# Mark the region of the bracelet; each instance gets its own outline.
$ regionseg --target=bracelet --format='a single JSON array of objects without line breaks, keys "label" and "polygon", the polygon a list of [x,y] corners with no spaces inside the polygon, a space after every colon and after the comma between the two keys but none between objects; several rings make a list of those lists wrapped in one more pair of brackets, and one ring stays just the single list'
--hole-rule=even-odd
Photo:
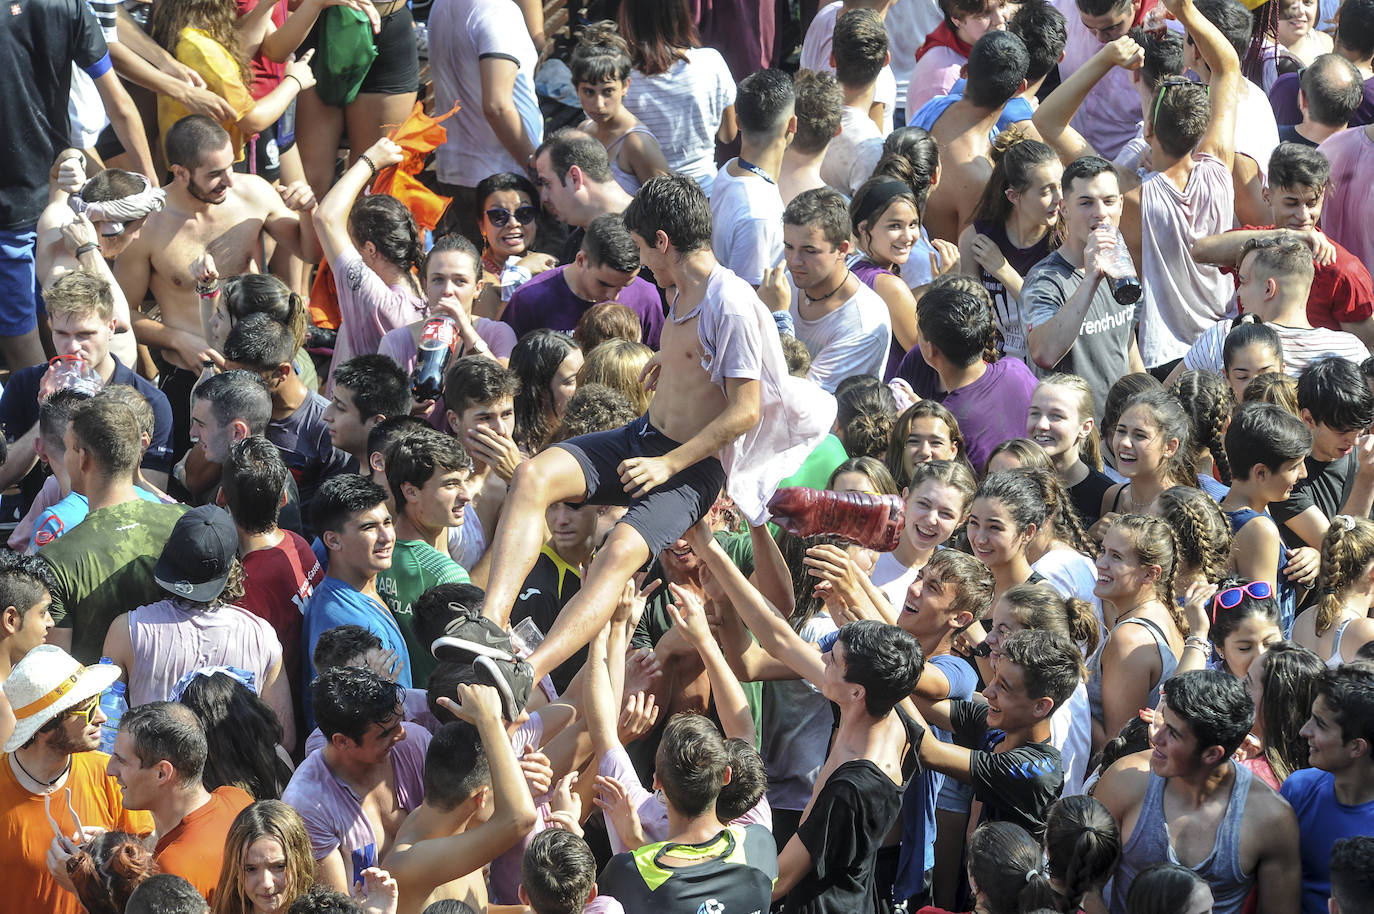
[{"label": "bracelet", "polygon": [[1188,636],[1185,640],[1184,649],[1193,648],[1205,654],[1210,654],[1211,646],[1209,641],[1199,636]]},{"label": "bracelet", "polygon": [[79,245],[75,250],[74,255],[79,257],[86,253],[99,248],[99,244],[96,242],[86,242]]},{"label": "bracelet", "polygon": [[379,170],[375,164],[366,153],[361,153],[358,160],[366,164],[369,168],[371,172],[371,178],[374,182],[379,175]]},{"label": "bracelet", "polygon": [[203,286],[199,284],[196,285],[196,291],[201,298],[214,298],[218,296],[221,290],[218,282],[207,286]]},{"label": "bracelet", "polygon": [[304,91],[303,85],[299,78],[292,74],[288,73],[284,75],[284,79],[290,79],[297,82],[298,88],[298,93]]}]

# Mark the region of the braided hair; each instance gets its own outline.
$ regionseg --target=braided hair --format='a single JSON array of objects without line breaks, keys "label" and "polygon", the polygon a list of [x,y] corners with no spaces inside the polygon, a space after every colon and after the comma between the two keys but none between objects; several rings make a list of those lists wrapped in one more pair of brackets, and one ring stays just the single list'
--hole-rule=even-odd
[{"label": "braided hair", "polygon": [[1210,452],[1221,482],[1229,486],[1232,481],[1231,467],[1224,446],[1224,433],[1236,404],[1234,392],[1221,376],[1205,371],[1187,371],[1178,377],[1171,390],[1190,418],[1190,459],[1196,467],[1203,449]]},{"label": "braided hair", "polygon": [[1315,633],[1320,636],[1326,633],[1340,618],[1343,606],[1343,596],[1374,559],[1374,523],[1365,518],[1339,514],[1331,523],[1322,541],[1320,573],[1318,583],[1321,597],[1314,620]]},{"label": "braided hair", "polygon": [[1077,912],[1085,895],[1102,888],[1115,870],[1121,858],[1122,842],[1120,828],[1110,812],[1101,802],[1085,794],[1061,798],[1051,805],[1046,814],[1045,847],[1049,874],[1064,886],[1062,912]]},{"label": "braided hair", "polygon": [[1199,571],[1208,582],[1217,583],[1228,574],[1232,536],[1231,528],[1217,502],[1200,489],[1184,486],[1173,486],[1161,493],[1157,503],[1159,514],[1174,531],[1178,546],[1178,560],[1184,568]]},{"label": "braided hair", "polygon": [[1171,618],[1180,633],[1186,636],[1191,633],[1191,628],[1174,597],[1179,546],[1173,528],[1161,518],[1143,515],[1128,514],[1116,517],[1112,521],[1110,529],[1125,534],[1135,550],[1139,562],[1144,565],[1158,565],[1161,569],[1161,575],[1155,584],[1156,596],[1168,609]]}]

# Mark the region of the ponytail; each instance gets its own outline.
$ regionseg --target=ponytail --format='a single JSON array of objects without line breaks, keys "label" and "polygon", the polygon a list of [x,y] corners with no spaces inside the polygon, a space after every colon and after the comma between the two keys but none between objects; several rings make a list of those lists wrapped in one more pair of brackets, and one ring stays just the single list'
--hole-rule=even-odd
[{"label": "ponytail", "polygon": [[1322,541],[1320,573],[1318,583],[1321,595],[1315,619],[1315,631],[1318,636],[1325,634],[1340,618],[1346,592],[1374,559],[1374,521],[1342,514],[1333,519]]}]

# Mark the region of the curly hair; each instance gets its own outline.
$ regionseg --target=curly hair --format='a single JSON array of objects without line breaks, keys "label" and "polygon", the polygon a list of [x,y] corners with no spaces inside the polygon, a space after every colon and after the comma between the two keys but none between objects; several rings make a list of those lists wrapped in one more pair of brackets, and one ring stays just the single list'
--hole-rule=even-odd
[{"label": "curly hair", "polygon": [[1183,407],[1190,420],[1190,458],[1196,467],[1204,450],[1209,452],[1216,467],[1221,482],[1228,486],[1232,483],[1231,467],[1224,446],[1224,432],[1236,405],[1234,392],[1221,376],[1206,371],[1186,371],[1178,377],[1170,391]]},{"label": "curly hair", "polygon": [[149,34],[155,42],[175,57],[178,45],[185,29],[197,29],[216,42],[234,62],[244,88],[252,88],[254,80],[248,58],[241,49],[236,26],[238,15],[235,3],[230,0],[177,0],[177,2],[154,4],[148,25]]}]

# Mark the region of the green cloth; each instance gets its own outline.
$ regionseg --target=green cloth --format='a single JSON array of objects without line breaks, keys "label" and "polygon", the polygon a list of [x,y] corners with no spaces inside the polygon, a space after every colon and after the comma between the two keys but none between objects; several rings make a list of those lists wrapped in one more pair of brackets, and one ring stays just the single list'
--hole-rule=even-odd
[{"label": "green cloth", "polygon": [[833,433],[828,433],[822,441],[807,457],[797,471],[779,484],[779,488],[797,486],[819,489],[827,488],[831,476],[836,468],[849,459],[842,443]]},{"label": "green cloth", "polygon": [[72,630],[72,655],[86,665],[99,661],[109,627],[118,615],[169,596],[155,581],[153,571],[176,522],[188,507],[180,504],[164,504],[137,499],[93,511],[68,533],[40,549],[37,556],[50,566],[56,583],[52,590],[51,614],[58,627]]},{"label": "green cloth", "polygon": [[369,20],[359,11],[343,6],[332,6],[321,15],[321,27],[314,68],[317,81],[316,90],[321,101],[328,105],[342,107],[354,101],[361,85],[378,54]]},{"label": "green cloth", "polygon": [[468,573],[449,557],[423,541],[397,541],[394,547],[391,568],[379,573],[376,582],[377,591],[392,614],[404,638],[409,652],[413,689],[426,689],[429,676],[437,665],[428,643],[421,643],[414,625],[413,603],[425,592],[438,584],[469,583]]}]

